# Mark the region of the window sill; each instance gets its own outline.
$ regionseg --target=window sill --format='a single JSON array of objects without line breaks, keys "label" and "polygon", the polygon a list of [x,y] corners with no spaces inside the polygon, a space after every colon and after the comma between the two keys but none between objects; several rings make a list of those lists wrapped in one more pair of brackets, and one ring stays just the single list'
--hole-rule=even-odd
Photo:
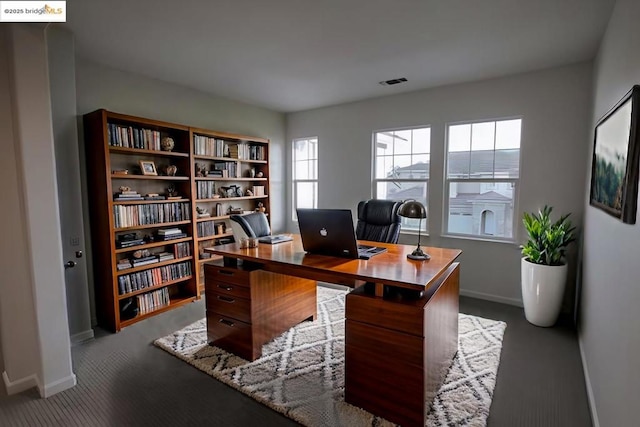
[{"label": "window sill", "polygon": [[451,234],[442,234],[441,237],[444,238],[467,240],[486,242],[492,243],[505,244],[515,246],[519,248],[519,244],[516,240],[510,239],[509,240],[505,239],[494,239],[478,236],[467,235]]},{"label": "window sill", "polygon": [[[399,235],[403,235],[418,236],[418,234],[419,234],[417,230],[401,230]],[[419,233],[422,236],[428,237],[431,235],[427,232],[423,231]]]}]

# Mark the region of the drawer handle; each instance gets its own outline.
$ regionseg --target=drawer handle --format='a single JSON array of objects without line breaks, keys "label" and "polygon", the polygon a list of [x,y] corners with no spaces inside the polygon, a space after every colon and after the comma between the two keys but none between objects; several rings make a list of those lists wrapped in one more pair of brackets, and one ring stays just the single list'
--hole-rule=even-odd
[{"label": "drawer handle", "polygon": [[223,270],[219,270],[219,273],[223,275],[233,276],[234,274],[234,272],[233,271]]},{"label": "drawer handle", "polygon": [[232,327],[236,324],[235,323],[229,320],[225,319],[220,319],[219,322],[230,327]]},{"label": "drawer handle", "polygon": [[233,289],[233,287],[232,286],[218,285],[217,286],[217,287],[226,291],[232,291]]},{"label": "drawer handle", "polygon": [[231,303],[235,302],[235,299],[233,298],[228,297],[224,296],[217,296],[217,299],[224,302]]}]

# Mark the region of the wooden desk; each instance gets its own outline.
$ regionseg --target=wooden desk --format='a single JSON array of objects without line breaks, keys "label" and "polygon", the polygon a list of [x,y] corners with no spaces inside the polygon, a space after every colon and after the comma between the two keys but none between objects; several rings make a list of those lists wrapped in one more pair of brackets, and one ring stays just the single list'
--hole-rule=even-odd
[{"label": "wooden desk", "polygon": [[[224,257],[222,263],[205,266],[205,285],[207,301],[207,320],[210,343],[219,346],[251,360],[260,356],[260,346],[276,336],[276,330],[285,330],[306,318],[315,317],[315,293],[311,290],[317,280],[346,285],[357,288],[346,296],[345,372],[345,401],[403,426],[424,426],[429,404],[440,385],[457,350],[459,273],[459,264],[454,262],[461,250],[425,247],[432,259],[423,262],[407,260],[406,255],[414,250],[412,246],[363,241],[359,243],[388,247],[387,251],[368,260],[357,260],[319,255],[309,255],[304,252],[299,235],[293,241],[272,245],[260,244],[258,248],[242,249],[236,244],[216,246],[205,250]],[[209,299],[217,298],[225,283],[244,287],[238,291],[249,297],[245,305],[261,309],[246,309],[225,322]],[[272,323],[261,318],[260,311],[280,314],[294,302],[296,308],[284,315],[286,319],[271,331],[264,332],[265,325]],[[260,293],[261,283],[273,290]],[[282,305],[283,299],[276,295],[287,295],[288,301]],[[239,322],[245,327],[237,332]],[[277,311],[271,309],[279,303]]]}]

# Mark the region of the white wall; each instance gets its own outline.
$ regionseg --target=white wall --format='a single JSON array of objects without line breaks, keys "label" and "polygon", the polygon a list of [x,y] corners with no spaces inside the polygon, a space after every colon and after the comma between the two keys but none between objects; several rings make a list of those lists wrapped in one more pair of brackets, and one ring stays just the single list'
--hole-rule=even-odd
[{"label": "white wall", "polygon": [[0,241],[0,334],[4,362],[3,373],[5,385],[14,385],[12,391],[20,391],[21,385],[27,388],[37,385],[36,378],[40,373],[37,329],[28,251],[28,236],[24,209],[23,184],[20,175],[17,136],[14,131],[14,121],[11,96],[12,88],[12,80],[9,72],[12,58],[10,34],[8,26],[1,26],[0,31],[0,130],[3,154],[0,158],[0,180],[3,184],[2,209],[0,209],[0,221],[5,225],[4,236]]},{"label": "white wall", "polygon": [[[517,244],[474,241],[441,237],[443,210],[443,168],[445,124],[449,122],[523,116],[521,157],[522,156],[520,199],[515,213],[520,218],[523,211],[534,211],[546,204],[554,206],[557,213],[573,212],[573,221],[579,225],[582,220],[587,154],[588,126],[591,109],[591,62],[577,65],[472,83],[444,87],[290,114],[287,118],[287,141],[297,138],[319,136],[319,208],[351,208],[355,212],[357,201],[371,197],[372,131],[382,129],[426,125],[431,126],[431,179],[429,185],[429,245],[459,248],[463,250],[461,258],[461,286],[463,294],[519,305],[521,301],[520,280],[520,253]],[[518,243],[522,242],[524,233],[518,220],[517,235]],[[415,243],[415,236],[401,236],[401,242]],[[297,228],[287,212],[288,228],[294,232]],[[288,143],[286,160],[290,162],[290,147]],[[575,272],[575,260],[571,259],[571,269]],[[289,198],[286,206],[292,206]]]},{"label": "white wall", "polygon": [[52,121],[55,147],[59,205],[60,209],[62,245],[62,253],[64,261],[75,261],[77,266],[65,270],[65,275],[69,328],[72,342],[79,342],[92,338],[89,292],[89,287],[86,269],[86,256],[76,258],[76,251],[84,251],[84,235],[78,143],[75,82],[75,56],[73,35],[59,26],[50,25],[46,27],[47,46],[51,99]]},{"label": "white wall", "polygon": [[[640,321],[638,317],[640,298],[640,265],[638,261],[638,245],[640,241],[640,224],[628,225],[588,205],[589,192],[587,187],[585,199],[585,219],[583,283],[579,328],[583,360],[595,423],[603,427],[637,425],[637,405],[640,400],[640,370],[637,363],[640,350]],[[618,0],[611,18],[596,61],[594,80],[594,111],[590,122],[592,134],[596,122],[635,84],[640,84],[640,5],[637,0]],[[592,140],[588,148],[592,151]]]},{"label": "white wall", "polygon": [[[85,149],[81,121],[82,115],[103,108],[115,112],[209,129],[262,137],[270,139],[270,190],[271,224],[274,232],[284,231],[285,172],[282,161],[284,157],[283,147],[284,143],[285,119],[283,114],[204,93],[185,87],[124,72],[80,58],[76,58],[76,76],[77,110],[79,116],[80,134],[80,151],[82,176],[86,177],[84,158]],[[87,242],[87,259],[89,267],[89,281],[92,282],[90,242]],[[83,178],[83,190],[85,205],[85,218],[88,218],[86,179]],[[85,235],[90,239],[89,223],[85,221]]]},{"label": "white wall", "polygon": [[[3,379],[10,392],[16,392],[36,384],[42,396],[46,397],[75,385],[75,376],[72,371],[61,248],[60,226],[57,193],[45,33],[43,25],[10,25],[8,30],[11,52],[9,56],[11,99],[11,115],[13,122],[13,156],[1,162],[15,162],[7,168],[16,175],[6,182],[15,184],[9,193],[14,195],[15,208],[11,209],[10,228],[20,242],[4,239],[16,246],[9,255],[10,259],[18,259],[15,276],[11,268],[3,279],[2,292],[2,333],[5,368]],[[23,342],[28,343],[27,348],[21,349]]]}]

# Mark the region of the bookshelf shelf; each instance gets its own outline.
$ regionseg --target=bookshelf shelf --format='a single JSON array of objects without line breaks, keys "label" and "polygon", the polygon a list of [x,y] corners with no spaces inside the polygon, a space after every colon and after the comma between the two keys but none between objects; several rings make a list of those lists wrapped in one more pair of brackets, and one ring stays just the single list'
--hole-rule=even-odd
[{"label": "bookshelf shelf", "polygon": [[132,148],[124,147],[110,146],[109,149],[110,152],[115,153],[128,154],[141,156],[142,155],[162,156],[173,157],[179,157],[188,158],[190,153],[185,153],[169,151],[152,150]]},{"label": "bookshelf shelf", "polygon": [[196,301],[197,298],[194,296],[182,296],[184,297],[171,298],[170,303],[168,306],[161,307],[151,312],[139,315],[131,319],[124,320],[120,323],[121,327],[126,327],[166,311],[171,310],[176,308],[190,303]]},{"label": "bookshelf shelf", "polygon": [[187,176],[167,176],[161,175],[157,176],[147,175],[125,174],[112,174],[111,177],[113,179],[123,179],[146,180],[169,181],[188,181],[191,179]]},{"label": "bookshelf shelf", "polygon": [[163,246],[167,246],[167,242],[176,243],[188,242],[192,240],[189,236],[188,238],[173,239],[169,241],[160,241],[156,242],[133,246],[125,248],[120,248],[115,250],[115,253],[119,254],[120,253],[124,253],[133,252],[137,250],[149,249]]},{"label": "bookshelf shelf", "polygon": [[187,199],[176,199],[168,200],[165,199],[161,200],[148,200],[126,201],[113,201],[114,205],[127,205],[148,204],[168,203],[179,202],[188,202],[191,200]]},{"label": "bookshelf shelf", "polygon": [[256,178],[242,177],[238,178],[230,177],[196,177],[195,180],[198,181],[221,181],[225,182],[236,181],[244,181],[253,182],[266,181],[269,179],[262,177],[264,178],[260,178],[254,177]]},{"label": "bookshelf shelf", "polygon": [[201,237],[197,237],[196,240],[199,241],[208,241],[217,239],[222,238],[229,237],[233,236],[233,233],[230,232],[208,236]]},{"label": "bookshelf shelf", "polygon": [[181,278],[156,285],[147,287],[142,289],[121,295],[118,296],[118,299],[121,300],[125,299],[148,292],[170,286],[184,281],[191,280],[193,276],[189,275]]},{"label": "bookshelf shelf", "polygon": [[134,226],[129,227],[115,228],[114,231],[117,232],[148,229],[156,228],[160,228],[173,226],[180,225],[191,224],[191,220],[187,220],[185,221],[173,222],[154,224],[150,224]]},{"label": "bookshelf shelf", "polygon": [[228,219],[230,218],[230,215],[224,215],[222,216],[217,216],[209,217],[197,218],[196,220],[197,222],[214,221],[218,221]]},{"label": "bookshelf shelf", "polygon": [[[90,203],[92,251],[95,266],[101,266],[100,274],[95,275],[95,299],[98,324],[115,332],[139,321],[199,299],[204,291],[203,264],[216,258],[201,258],[205,247],[233,241],[229,212],[238,209],[244,212],[259,210],[269,213],[269,139],[197,128],[102,110],[97,110],[84,116],[87,169]],[[182,277],[121,295],[119,285],[125,283],[128,290],[136,289],[144,275],[158,274],[153,268],[163,268]],[[174,259],[118,270],[118,263],[124,263],[135,251],[141,251],[143,257],[159,257],[164,253],[174,254]],[[158,240],[158,230],[179,228],[179,239]],[[140,175],[140,161],[152,162],[159,175]],[[235,184],[241,197],[210,197]],[[114,200],[146,194],[165,196],[163,200]],[[150,222],[155,219],[181,219],[185,220],[131,226],[131,224]],[[143,313],[127,320],[133,312],[127,310],[134,302]],[[210,213],[210,217],[198,218],[198,212],[204,209]],[[198,238],[198,232],[206,234],[214,231],[215,235]],[[152,309],[168,299],[170,304]],[[132,246],[120,247],[121,242],[129,242]],[[177,196],[181,199],[168,200],[167,196]],[[246,196],[248,189],[258,195]],[[172,151],[162,151],[170,146]],[[213,148],[219,151],[205,151]]]},{"label": "bookshelf shelf", "polygon": [[121,276],[125,275],[139,272],[151,269],[152,268],[162,267],[168,265],[174,264],[185,261],[189,261],[193,259],[193,257],[185,257],[183,258],[173,259],[161,262],[157,262],[143,265],[138,267],[133,267],[118,271],[116,276]]}]

